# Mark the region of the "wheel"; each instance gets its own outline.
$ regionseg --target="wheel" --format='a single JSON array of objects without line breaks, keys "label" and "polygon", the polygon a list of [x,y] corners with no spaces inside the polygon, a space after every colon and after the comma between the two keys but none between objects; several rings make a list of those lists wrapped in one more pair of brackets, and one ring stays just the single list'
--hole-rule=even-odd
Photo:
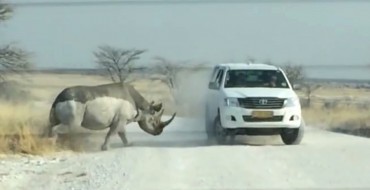
[{"label": "wheel", "polygon": [[236,141],[235,142],[236,135],[234,134],[229,134],[229,138],[228,143],[230,145],[234,145]]},{"label": "wheel", "polygon": [[220,116],[219,115],[215,118],[214,123],[215,139],[218,144],[226,144],[227,137],[226,130],[222,127],[220,119]]},{"label": "wheel", "polygon": [[305,125],[304,121],[302,120],[301,126],[299,128],[293,129],[284,129],[280,135],[281,135],[281,138],[284,143],[284,144],[289,145],[296,145],[300,144],[302,140],[304,135],[304,131]]},{"label": "wheel", "polygon": [[214,144],[215,138],[215,132],[213,124],[213,122],[210,122],[206,111],[205,122],[205,129],[207,136],[207,144]]},{"label": "wheel", "polygon": [[213,125],[209,122],[206,121],[206,128],[207,140],[206,140],[207,142],[206,143],[210,145],[214,144],[215,142],[215,133]]},{"label": "wheel", "polygon": [[213,127],[211,122],[209,122],[209,119],[207,110],[206,109],[205,118],[205,129],[207,136],[208,139],[210,139],[214,137],[214,132]]}]

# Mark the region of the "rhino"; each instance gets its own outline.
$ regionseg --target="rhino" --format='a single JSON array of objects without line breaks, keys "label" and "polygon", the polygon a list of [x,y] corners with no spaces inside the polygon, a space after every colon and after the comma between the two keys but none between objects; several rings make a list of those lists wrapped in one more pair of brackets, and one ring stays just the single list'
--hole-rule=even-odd
[{"label": "rhino", "polygon": [[67,87],[60,92],[56,97],[51,107],[49,115],[49,125],[47,129],[47,134],[49,138],[55,138],[55,131],[62,129],[70,131],[72,127],[82,127],[91,130],[103,130],[109,128],[100,150],[104,151],[108,149],[110,142],[110,137],[117,132],[125,147],[133,144],[127,141],[125,126],[132,122],[137,122],[139,127],[145,132],[155,136],[160,135],[165,127],[169,125],[176,116],[176,111],[172,114],[171,118],[166,121],[162,122],[161,118],[164,111],[162,107],[162,103],[149,102],[130,84],[119,82],[114,83],[104,84],[93,86],[83,86],[85,85]]}]

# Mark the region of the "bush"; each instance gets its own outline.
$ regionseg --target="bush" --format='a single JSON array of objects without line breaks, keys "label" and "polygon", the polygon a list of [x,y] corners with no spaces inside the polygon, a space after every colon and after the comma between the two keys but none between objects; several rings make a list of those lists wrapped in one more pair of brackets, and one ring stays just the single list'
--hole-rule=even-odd
[{"label": "bush", "polygon": [[30,100],[32,97],[30,92],[22,89],[22,87],[18,82],[12,81],[3,81],[1,82],[0,83],[0,100],[9,102],[14,103],[23,103]]},{"label": "bush", "polygon": [[0,102],[0,153],[10,153],[39,154],[43,154],[53,152],[57,150],[57,148],[50,139],[42,138],[38,135],[44,128],[45,123],[43,119],[37,116],[33,109],[26,104],[22,105],[18,105],[12,104],[8,102]]}]

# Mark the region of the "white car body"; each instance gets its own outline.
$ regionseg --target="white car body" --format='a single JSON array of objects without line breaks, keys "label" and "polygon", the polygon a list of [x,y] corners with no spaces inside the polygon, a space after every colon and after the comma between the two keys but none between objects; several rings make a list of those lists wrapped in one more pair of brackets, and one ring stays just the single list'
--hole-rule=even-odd
[{"label": "white car body", "polygon": [[[215,119],[219,117],[220,123],[223,129],[234,132],[235,134],[266,135],[280,133],[282,129],[286,128],[293,129],[298,129],[302,124],[301,106],[299,98],[293,89],[286,75],[282,69],[273,65],[252,63],[227,63],[223,64],[219,64],[214,67],[210,81],[206,99],[206,122],[208,133],[211,129]],[[263,72],[266,70],[272,72],[278,71],[281,80],[284,87],[225,87],[228,71],[234,71],[236,70],[250,71],[257,70]],[[259,112],[257,111],[270,112],[271,117],[262,118],[252,117],[252,112]]]}]

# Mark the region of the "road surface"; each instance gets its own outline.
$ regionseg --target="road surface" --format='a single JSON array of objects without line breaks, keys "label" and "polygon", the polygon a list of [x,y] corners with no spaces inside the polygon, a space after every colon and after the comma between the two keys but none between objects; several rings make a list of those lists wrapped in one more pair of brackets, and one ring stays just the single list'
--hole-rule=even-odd
[{"label": "road surface", "polygon": [[370,139],[334,133],[308,128],[302,144],[297,146],[289,146],[283,145],[279,137],[239,137],[237,145],[217,146],[206,146],[204,129],[202,121],[176,118],[173,124],[168,127],[162,136],[155,137],[148,135],[131,125],[128,130],[128,139],[135,144],[131,147],[123,148],[119,138],[115,136],[110,150],[103,152],[98,150],[105,135],[89,136],[90,140],[86,142],[86,146],[91,148],[90,152],[76,154],[72,153],[64,153],[57,156],[41,157],[32,157],[2,158],[0,162],[0,189],[26,189],[30,190],[43,189],[53,190],[66,189],[120,189],[125,190],[156,189],[160,190],[179,189],[189,190],[198,189],[209,190],[220,189],[295,189],[299,188],[314,189],[339,188],[343,189],[370,188]]}]

